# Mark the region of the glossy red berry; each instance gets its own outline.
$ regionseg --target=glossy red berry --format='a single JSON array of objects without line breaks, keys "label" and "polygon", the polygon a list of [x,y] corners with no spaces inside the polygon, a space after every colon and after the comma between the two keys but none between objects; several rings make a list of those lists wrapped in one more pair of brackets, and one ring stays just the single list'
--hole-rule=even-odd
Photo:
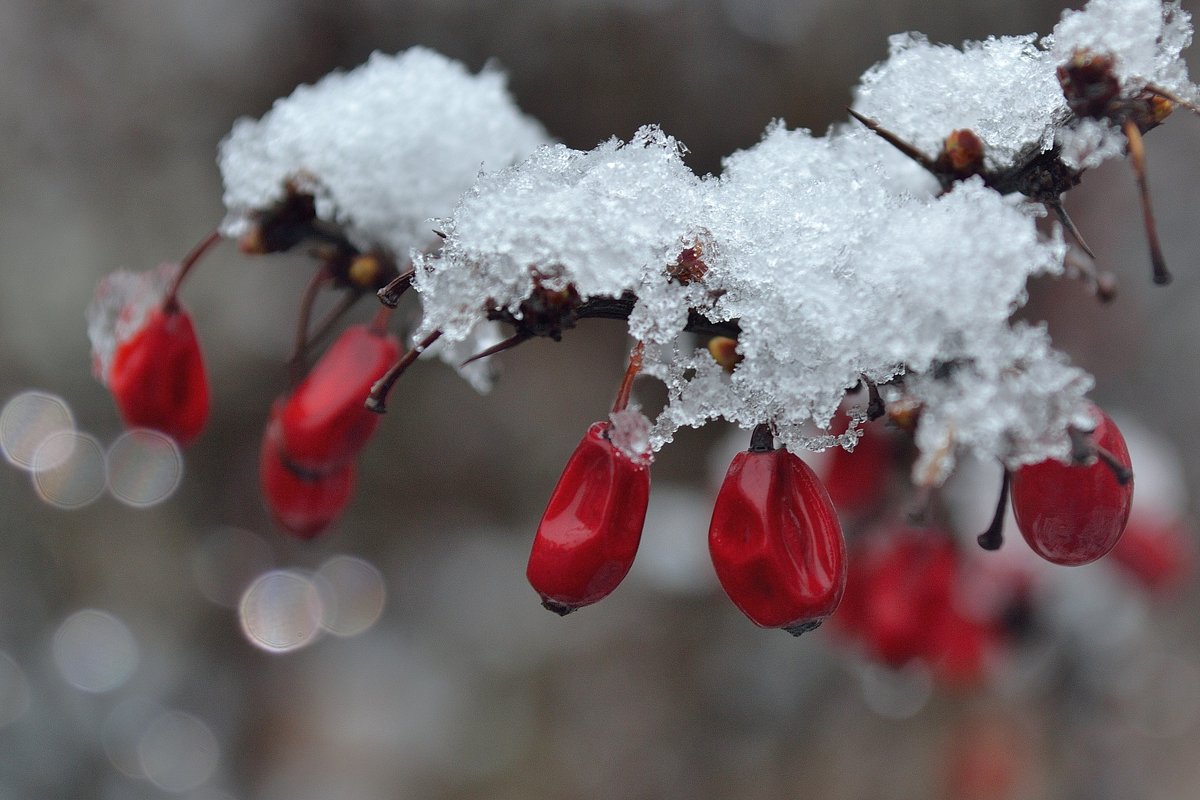
[{"label": "glossy red berry", "polygon": [[323,470],[350,460],[361,450],[381,422],[381,416],[368,410],[364,404],[372,385],[400,355],[400,342],[395,336],[366,325],[354,325],[346,329],[324,354],[288,399],[280,415],[281,435],[285,452],[293,463],[304,468]]},{"label": "glossy red berry", "polygon": [[846,551],[838,517],[829,496],[815,474],[801,459],[784,449],[772,449],[770,434],[759,427],[750,449],[735,456],[717,496],[709,532],[710,552],[719,581],[734,604],[754,622],[763,627],[783,628],[797,635],[820,625],[839,605],[846,583]]},{"label": "glossy red berry", "polygon": [[[1034,551],[1051,562],[1064,565],[1083,565],[1101,558],[1115,546],[1125,528],[1131,510],[1133,491],[1132,477],[1122,485],[1111,467],[1099,459],[1088,465],[1071,465],[1052,459],[1017,469],[1012,475],[1011,496],[1012,508],[1021,533]],[[1113,421],[1100,409],[1093,407],[1092,413],[1097,425],[1090,437],[1095,445],[1110,454],[1120,466],[1130,469],[1130,458],[1123,438]]]},{"label": "glossy red berry", "polygon": [[648,502],[650,483],[649,464],[637,462],[609,441],[609,422],[593,422],[566,465],[538,527],[527,568],[527,577],[547,608],[562,615],[609,596],[628,572],[638,549]]},{"label": "glossy red berry", "polygon": [[260,487],[268,509],[278,525],[292,535],[305,539],[313,538],[321,533],[342,514],[352,495],[354,480],[354,462],[350,461],[321,471],[302,468],[290,459],[284,449],[278,414],[280,404],[277,403],[264,435],[260,455]]},{"label": "glossy red berry", "polygon": [[169,435],[182,445],[190,443],[201,431],[207,419],[209,408],[209,390],[199,344],[190,316],[183,309],[166,310],[156,306],[148,314],[142,327],[115,347],[107,380],[124,422],[129,426],[151,428]]}]

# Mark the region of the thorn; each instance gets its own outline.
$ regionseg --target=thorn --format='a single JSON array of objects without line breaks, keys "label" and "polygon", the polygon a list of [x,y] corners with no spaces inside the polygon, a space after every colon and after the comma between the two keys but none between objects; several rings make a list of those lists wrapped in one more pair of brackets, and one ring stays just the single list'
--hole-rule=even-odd
[{"label": "thorn", "polygon": [[381,303],[390,308],[396,308],[400,299],[410,286],[415,273],[414,269],[410,268],[394,278],[384,287],[376,293]]},{"label": "thorn", "polygon": [[460,369],[473,362],[496,354],[515,347],[532,337],[532,335],[526,332],[518,332],[504,340],[483,350],[471,356],[459,364]]},{"label": "thorn", "polygon": [[941,175],[937,170],[934,161],[910,143],[883,127],[876,121],[858,113],[851,108],[846,108],[850,115],[867,127],[871,131],[882,138],[905,155],[919,164],[940,179]]},{"label": "thorn", "polygon": [[1151,255],[1154,284],[1165,285],[1171,281],[1171,276],[1166,267],[1158,237],[1150,200],[1146,177],[1143,142],[1141,134],[1135,122],[1128,118],[1122,125],[1128,141],[1128,150],[1140,196],[1146,233]]},{"label": "thorn", "polygon": [[1096,259],[1095,253],[1083,238],[1080,232],[1067,213],[1060,199],[1047,204],[1054,212],[1064,228],[1087,255],[1094,260]]},{"label": "thorn", "polygon": [[1004,468],[999,498],[993,518],[987,529],[976,538],[979,546],[985,550],[992,551],[999,550],[1003,543],[1003,528],[1008,502],[1011,476],[1008,470]]},{"label": "thorn", "polygon": [[413,348],[402,355],[382,377],[374,383],[364,404],[367,409],[375,413],[381,414],[386,413],[386,398],[393,385],[408,367],[430,346],[441,336],[441,330],[435,330]]}]

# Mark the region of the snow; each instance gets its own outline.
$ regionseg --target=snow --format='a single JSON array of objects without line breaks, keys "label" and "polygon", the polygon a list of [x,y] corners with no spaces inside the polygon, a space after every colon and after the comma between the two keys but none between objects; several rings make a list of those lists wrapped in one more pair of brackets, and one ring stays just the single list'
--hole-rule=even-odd
[{"label": "snow", "polygon": [[382,245],[401,257],[437,242],[429,220],[449,213],[457,197],[471,185],[481,170],[495,170],[522,159],[548,139],[540,124],[520,112],[507,90],[504,74],[492,68],[473,76],[462,64],[426,48],[414,47],[395,56],[374,52],[367,63],[349,72],[336,72],[279,100],[260,120],[239,119],[220,146],[219,164],[225,184],[226,217],[221,233],[234,238],[244,233],[254,213],[282,199],[288,182],[314,194],[318,218],[344,226],[351,240],[363,249]]},{"label": "snow", "polygon": [[114,353],[119,345],[141,330],[149,314],[163,302],[167,290],[180,268],[179,264],[165,263],[153,270],[138,272],[119,270],[111,273],[101,280],[86,311],[87,331],[92,347],[93,373],[107,387]]}]

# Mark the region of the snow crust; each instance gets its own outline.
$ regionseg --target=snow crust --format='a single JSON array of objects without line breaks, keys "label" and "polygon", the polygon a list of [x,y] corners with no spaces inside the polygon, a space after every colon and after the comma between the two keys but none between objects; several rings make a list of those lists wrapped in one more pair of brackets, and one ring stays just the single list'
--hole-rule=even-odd
[{"label": "snow crust", "polygon": [[[934,177],[855,121],[836,125],[822,137],[775,122],[756,145],[726,157],[720,177],[694,175],[679,141],[653,125],[585,151],[545,143],[541,128],[515,110],[496,72],[475,76],[431,51],[415,49],[394,58],[376,54],[365,67],[298,90],[258,122],[241,120],[220,149],[229,214],[224,231],[234,235],[254,210],[279,199],[284,180],[303,180],[316,193],[321,216],[344,226],[363,242],[412,253],[424,315],[416,338],[441,330],[440,352],[458,359],[498,339],[489,311],[520,317],[539,294],[574,291],[584,300],[636,295],[628,332],[646,345],[644,371],[666,383],[669,399],[646,436],[656,451],[680,429],[724,417],[748,429],[767,420],[789,449],[852,446],[865,413],[839,437],[829,433],[831,417],[861,378],[881,384],[886,400],[920,405],[915,481],[940,485],[961,449],[1014,466],[1068,453],[1067,426],[1083,421],[1092,378],[1054,350],[1044,329],[1010,322],[1032,275],[1061,273],[1066,247],[1059,232],[1038,232],[1045,208],[1020,196],[1002,196],[976,176],[943,192]],[[1123,154],[1125,137],[1110,121],[1073,118],[1054,71],[1080,47],[1114,56],[1123,92],[1135,97],[1150,82],[1187,97],[1196,95],[1179,54],[1191,41],[1190,17],[1172,0],[1093,0],[1081,11],[1067,11],[1051,36],[1000,37],[956,47],[932,43],[917,33],[891,37],[889,58],[866,71],[854,93],[854,107],[934,158],[951,130],[969,127],[984,141],[986,168],[1004,171],[1057,148],[1068,166],[1082,170]],[[739,328],[740,364],[729,374],[685,328],[691,311]],[[429,216],[447,237],[439,250],[429,249]],[[485,388],[487,376],[476,371],[471,382]]]}]

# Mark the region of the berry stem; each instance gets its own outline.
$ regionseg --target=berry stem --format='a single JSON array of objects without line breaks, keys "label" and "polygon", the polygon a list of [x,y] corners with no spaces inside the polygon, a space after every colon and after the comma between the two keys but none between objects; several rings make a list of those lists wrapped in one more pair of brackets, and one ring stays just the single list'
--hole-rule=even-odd
[{"label": "berry stem", "polygon": [[868,421],[873,421],[882,417],[886,414],[886,407],[878,388],[878,385],[873,381],[863,376],[862,380],[867,388],[868,394],[867,417]]},{"label": "berry stem", "polygon": [[1011,478],[1011,474],[1008,469],[1004,469],[999,497],[993,517],[987,529],[976,538],[979,546],[985,550],[992,551],[998,550],[1003,545],[1003,526],[1008,503]]},{"label": "berry stem", "polygon": [[1096,458],[1106,466],[1120,485],[1127,485],[1134,477],[1131,469],[1123,464],[1111,451],[1095,443],[1090,432],[1082,431],[1076,428],[1070,428],[1068,432],[1072,443],[1072,459],[1075,464],[1080,465],[1088,464],[1092,458]]},{"label": "berry stem", "polygon": [[368,410],[381,414],[386,413],[386,398],[393,385],[408,367],[430,346],[443,334],[440,330],[435,330],[410,350],[403,354],[400,358],[372,387],[365,402],[365,406]]},{"label": "berry stem", "polygon": [[172,314],[176,313],[179,308],[177,294],[185,278],[195,264],[210,250],[219,243],[222,237],[219,231],[213,230],[192,249],[180,262],[180,268],[165,294],[162,308],[165,313]]},{"label": "berry stem", "polygon": [[628,406],[634,380],[641,369],[643,360],[644,346],[643,342],[638,341],[631,351],[628,364],[612,409],[614,413],[622,411]]},{"label": "berry stem", "polygon": [[1132,119],[1126,119],[1122,126],[1128,142],[1128,150],[1140,198],[1145,228],[1151,255],[1154,284],[1165,285],[1171,281],[1171,276],[1166,267],[1158,237],[1147,184],[1143,139],[1136,122]]},{"label": "berry stem", "polygon": [[748,448],[749,452],[760,453],[770,452],[774,450],[774,435],[770,424],[766,423],[759,423],[752,431],[750,444]]},{"label": "berry stem", "polygon": [[302,293],[298,313],[292,353],[288,361],[290,383],[294,387],[300,382],[303,365],[309,342],[308,331],[312,312],[318,292],[330,279],[329,271],[325,266],[321,266],[313,274]]},{"label": "berry stem", "polygon": [[1119,484],[1123,486],[1128,484],[1133,478],[1132,470],[1127,467],[1110,451],[1098,445],[1093,445],[1097,458],[1108,467]]},{"label": "berry stem", "polygon": [[387,335],[387,328],[393,309],[389,307],[383,307],[378,310],[368,326],[371,333],[377,336],[382,337]]}]

